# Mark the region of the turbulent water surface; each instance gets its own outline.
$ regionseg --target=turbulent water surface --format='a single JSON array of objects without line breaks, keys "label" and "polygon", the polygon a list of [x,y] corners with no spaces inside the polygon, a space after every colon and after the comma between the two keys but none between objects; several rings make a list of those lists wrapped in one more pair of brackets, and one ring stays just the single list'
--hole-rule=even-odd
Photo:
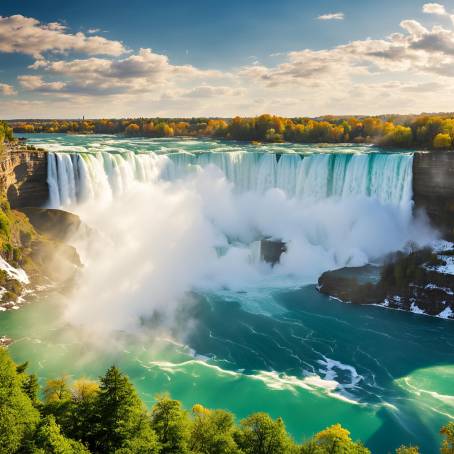
[{"label": "turbulent water surface", "polygon": [[[320,147],[289,145],[255,146],[207,141],[168,139],[122,139],[109,136],[77,136],[33,135],[29,141],[53,152],[49,158],[50,206],[73,209],[99,231],[98,246],[79,244],[87,267],[80,287],[70,299],[51,296],[22,310],[0,313],[0,332],[16,339],[10,350],[17,360],[30,360],[31,367],[42,379],[59,374],[98,376],[114,361],[130,375],[146,402],[152,405],[154,393],[168,391],[190,408],[193,403],[229,409],[241,417],[258,410],[282,417],[297,441],[330,424],[340,422],[378,452],[386,452],[404,443],[420,444],[424,452],[436,452],[439,427],[454,417],[454,322],[419,315],[343,304],[319,294],[314,285],[319,274],[327,269],[372,262],[387,252],[404,247],[409,240],[424,244],[435,237],[423,221],[411,219],[412,154],[386,153],[371,147]],[[274,269],[254,261],[253,241],[266,236],[286,240],[289,252]]]}]

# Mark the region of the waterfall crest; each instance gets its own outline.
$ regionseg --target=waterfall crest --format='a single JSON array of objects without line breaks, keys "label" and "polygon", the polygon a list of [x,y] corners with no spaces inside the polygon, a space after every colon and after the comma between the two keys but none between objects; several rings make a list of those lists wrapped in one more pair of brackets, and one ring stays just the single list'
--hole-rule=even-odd
[{"label": "waterfall crest", "polygon": [[126,191],[133,182],[154,182],[160,180],[175,180],[183,178],[200,169],[212,165],[218,167],[238,192],[255,192],[262,193],[273,188],[280,188],[291,198],[325,199],[331,197],[343,198],[361,196],[374,198],[382,203],[410,207],[412,195],[412,167],[413,155],[377,153],[363,154],[314,154],[304,155],[236,151],[232,152],[171,153],[167,154],[146,153],[140,154],[131,152],[116,154],[106,152],[92,153],[49,153],[48,166],[48,180],[50,196],[49,205],[54,208],[101,198],[111,198]]}]

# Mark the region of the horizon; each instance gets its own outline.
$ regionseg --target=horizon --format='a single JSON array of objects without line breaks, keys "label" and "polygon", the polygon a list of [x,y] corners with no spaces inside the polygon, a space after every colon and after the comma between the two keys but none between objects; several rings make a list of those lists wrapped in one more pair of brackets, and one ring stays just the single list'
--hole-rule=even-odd
[{"label": "horizon", "polygon": [[129,117],[123,116],[111,117],[107,116],[99,117],[52,117],[4,118],[3,121],[10,122],[15,122],[36,121],[40,122],[51,121],[88,121],[111,120],[153,120],[157,119],[164,120],[181,120],[202,119],[231,120],[236,117],[245,118],[255,118],[264,115],[269,115],[288,119],[297,118],[305,118],[315,120],[333,118],[366,118],[370,117],[377,118],[383,118],[395,116],[400,117],[415,117],[434,116],[445,117],[454,116],[454,112],[448,111],[444,112],[426,112],[402,114],[400,113],[364,114],[323,114],[315,116],[296,115],[292,116],[281,116],[273,113],[263,112],[256,115],[213,116],[206,115],[204,116],[170,116],[166,117],[162,116],[135,116]]},{"label": "horizon", "polygon": [[442,112],[452,110],[454,93],[454,0],[438,3],[422,1],[404,0],[397,5],[390,0],[359,5],[351,0],[342,2],[329,0],[320,4],[283,0],[278,8],[269,0],[256,7],[253,2],[232,1],[227,5],[212,5],[209,1],[177,2],[172,10],[163,4],[134,0],[126,4],[101,1],[92,6],[85,0],[76,8],[51,0],[39,3],[27,1],[20,3],[7,0],[0,7],[0,117],[6,119],[141,118],[178,118],[254,116],[266,111],[285,117],[412,115],[416,112]]}]

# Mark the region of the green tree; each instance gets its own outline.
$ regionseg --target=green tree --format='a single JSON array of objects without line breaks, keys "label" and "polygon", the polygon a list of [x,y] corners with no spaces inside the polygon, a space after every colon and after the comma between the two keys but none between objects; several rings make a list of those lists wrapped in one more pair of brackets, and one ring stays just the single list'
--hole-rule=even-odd
[{"label": "green tree", "polygon": [[180,402],[172,399],[166,395],[158,396],[156,404],[152,408],[151,422],[152,427],[156,433],[161,447],[161,454],[167,454],[176,453],[181,454],[189,452],[188,446],[189,432],[189,418],[186,412],[182,407]]},{"label": "green tree", "polygon": [[61,432],[60,428],[52,415],[44,417],[39,425],[33,437],[33,441],[27,444],[24,451],[33,454],[89,454],[88,449],[83,445],[77,441],[66,438]]},{"label": "green tree", "polygon": [[296,452],[296,445],[286,431],[285,426],[281,418],[274,420],[266,413],[256,413],[240,421],[240,428],[235,434],[236,443],[245,454],[288,454]]},{"label": "green tree", "polygon": [[31,400],[23,390],[21,377],[17,374],[15,365],[4,348],[0,348],[0,452],[6,454],[16,452],[27,438],[31,435],[35,427],[39,420],[39,413],[33,406]]},{"label": "green tree", "polygon": [[74,382],[71,387],[71,404],[69,410],[69,414],[66,420],[66,427],[67,434],[72,438],[86,442],[93,439],[93,430],[96,425],[96,406],[99,393],[99,383],[85,379],[79,379]]},{"label": "green tree", "polygon": [[158,448],[155,435],[150,426],[145,407],[128,378],[117,367],[112,366],[100,380],[101,384],[96,404],[96,420],[94,429],[89,441],[89,446],[94,452],[105,453],[115,452],[121,449],[125,452],[133,445],[147,446],[147,449],[143,448],[141,452],[155,453]]},{"label": "green tree", "polygon": [[194,418],[191,431],[190,442],[190,448],[191,452],[203,454],[232,454],[240,452],[233,438],[234,429],[235,429],[233,414],[223,410],[209,410],[198,404],[193,406],[193,412]]},{"label": "green tree", "polygon": [[25,377],[22,384],[22,388],[25,393],[30,399],[35,407],[38,403],[39,385],[38,380],[35,374],[30,374]]}]

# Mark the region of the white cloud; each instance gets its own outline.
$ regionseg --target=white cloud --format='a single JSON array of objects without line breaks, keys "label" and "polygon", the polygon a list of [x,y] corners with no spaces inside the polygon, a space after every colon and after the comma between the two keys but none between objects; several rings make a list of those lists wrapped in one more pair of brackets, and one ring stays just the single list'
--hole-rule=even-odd
[{"label": "white cloud", "polygon": [[155,53],[150,49],[140,49],[138,53],[122,59],[115,60],[93,57],[85,59],[50,61],[42,59],[36,61],[30,68],[43,70],[57,76],[63,76],[66,80],[57,86],[57,82],[45,83],[41,76],[20,76],[19,80],[26,89],[33,91],[46,92],[57,91],[63,94],[71,93],[83,95],[107,95],[139,92],[137,93],[157,92],[161,88],[177,81],[201,78],[217,78],[222,74],[217,71],[202,70],[190,65],[172,65],[167,56]]},{"label": "white cloud", "polygon": [[65,26],[56,22],[44,24],[35,19],[18,15],[4,17],[0,16],[0,52],[11,53],[16,52],[34,56],[36,58],[42,57],[45,52],[60,53],[71,51],[95,55],[109,55],[118,56],[125,52],[125,48],[121,42],[109,40],[103,37],[97,36],[87,36],[83,33],[79,32],[74,34],[68,33]]},{"label": "white cloud", "polygon": [[4,83],[0,83],[0,95],[7,96],[12,96],[17,94],[13,86]]},{"label": "white cloud", "polygon": [[317,17],[318,20],[343,20],[344,18],[345,17],[343,12],[336,12],[338,13],[334,13],[324,14]]},{"label": "white cloud", "polygon": [[[48,95],[37,114],[43,116],[58,116],[67,111],[66,116],[106,116],[105,105],[109,106],[109,116],[141,115],[148,116],[213,116],[256,115],[266,111],[287,116],[333,114],[384,113],[452,110],[454,102],[454,30],[444,25],[427,26],[423,23],[409,18],[401,22],[399,31],[381,39],[361,39],[321,50],[303,49],[279,54],[277,60],[264,60],[272,63],[249,62],[247,66],[226,72],[175,64],[165,55],[146,49],[124,55],[108,57],[90,55],[73,59],[65,55],[56,57],[49,53],[40,52],[34,64],[29,67],[31,73],[18,77],[19,85],[31,101],[44,100],[43,95]],[[66,34],[61,24],[46,24],[54,32]],[[13,97],[9,103],[0,102],[0,113],[13,103]],[[16,102],[11,110],[23,111],[24,107]],[[100,103],[99,96],[106,98]]]},{"label": "white cloud", "polygon": [[226,86],[220,86],[200,85],[202,86],[195,87],[187,91],[182,92],[181,96],[192,98],[211,98],[229,96],[235,97],[242,96],[246,94],[246,90],[243,88],[238,88]]},{"label": "white cloud", "polygon": [[442,15],[446,15],[447,13],[444,5],[442,5],[438,3],[427,3],[423,5],[423,12],[429,14]]},{"label": "white cloud", "polygon": [[48,93],[59,92],[65,88],[66,84],[63,82],[45,82],[41,76],[29,75],[18,76],[19,83],[24,89],[32,91],[36,91],[44,93]]}]

